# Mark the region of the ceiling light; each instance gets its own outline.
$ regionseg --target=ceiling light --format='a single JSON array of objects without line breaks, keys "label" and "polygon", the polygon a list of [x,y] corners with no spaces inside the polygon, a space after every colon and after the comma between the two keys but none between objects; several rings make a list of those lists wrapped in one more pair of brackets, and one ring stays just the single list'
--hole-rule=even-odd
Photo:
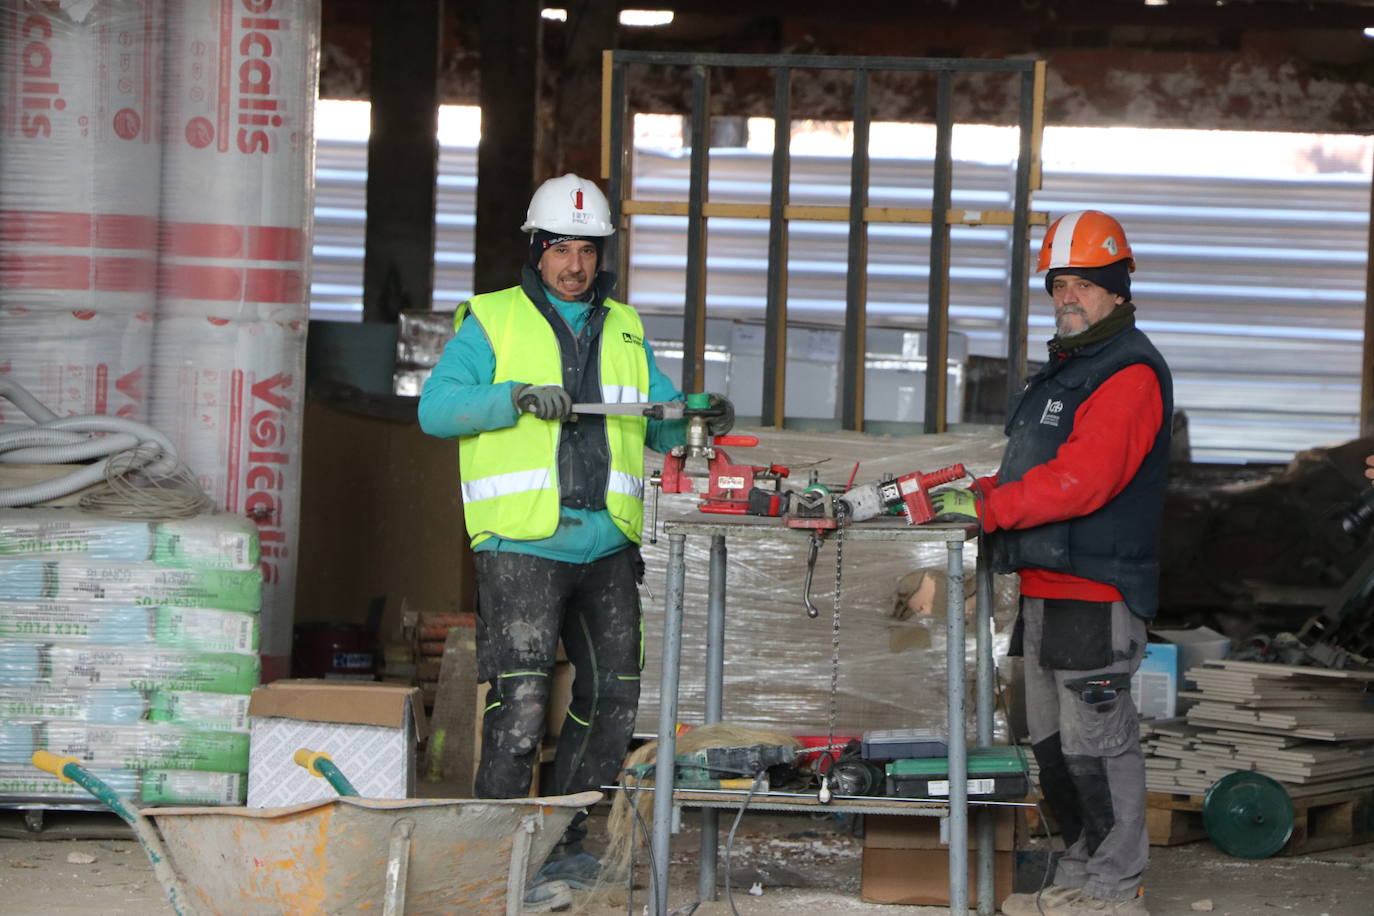
[{"label": "ceiling light", "polygon": [[674,19],[674,13],[670,10],[633,10],[627,9],[620,12],[620,23],[625,26],[646,27],[669,25]]},{"label": "ceiling light", "polygon": [[[674,13],[670,10],[641,10],[631,9],[621,11],[619,15],[619,21],[621,25],[633,27],[650,27],[670,24],[674,18]],[[544,8],[541,14],[543,19],[561,22],[566,22],[568,17],[567,10],[563,8]]]},{"label": "ceiling light", "polygon": [[1363,31],[1364,36],[1370,38],[1374,38],[1374,26],[1369,28],[1365,28]]},{"label": "ceiling light", "polygon": [[1163,6],[1168,5],[1168,0],[1144,0],[1145,5],[1152,6]]}]

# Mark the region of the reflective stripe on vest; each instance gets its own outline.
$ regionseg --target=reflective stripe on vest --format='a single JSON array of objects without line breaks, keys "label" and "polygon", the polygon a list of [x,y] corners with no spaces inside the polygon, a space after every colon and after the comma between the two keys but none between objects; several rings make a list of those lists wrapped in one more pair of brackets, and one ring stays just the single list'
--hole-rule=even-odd
[{"label": "reflective stripe on vest", "polygon": [[519,471],[485,477],[472,481],[463,481],[462,488],[464,503],[473,502],[531,491],[550,489],[553,476],[547,468],[525,471]]},{"label": "reflective stripe on vest", "polygon": [[[494,535],[513,540],[539,540],[555,533],[559,517],[557,454],[561,424],[522,414],[513,426],[460,439],[460,454],[465,521],[474,546]],[[559,343],[549,323],[518,286],[475,297],[468,302],[472,318],[479,321],[496,357],[493,383],[515,381],[536,385],[563,384]],[[648,368],[640,319],[632,308],[609,299],[600,342],[600,388],[607,403],[642,403],[648,401]],[[605,426],[611,456],[605,505],[616,526],[635,543],[640,542],[643,519],[645,417],[607,416]]]}]

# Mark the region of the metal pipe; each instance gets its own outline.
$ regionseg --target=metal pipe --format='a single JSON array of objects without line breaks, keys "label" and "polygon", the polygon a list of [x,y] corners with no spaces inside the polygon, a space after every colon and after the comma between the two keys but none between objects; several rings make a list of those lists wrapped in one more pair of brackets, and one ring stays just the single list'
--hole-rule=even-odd
[{"label": "metal pipe", "polygon": [[963,546],[962,540],[949,540],[947,544],[947,717],[949,784],[949,908],[951,913],[963,913],[967,908],[968,841],[967,820],[967,755],[965,741],[964,651],[965,644]]},{"label": "metal pipe", "polygon": [[[708,592],[708,612],[705,681],[705,724],[716,723],[722,721],[723,705],[724,645],[728,548],[724,535],[712,535],[710,545]],[[719,810],[714,808],[704,808],[701,812],[701,838],[698,881],[698,899],[704,901],[716,899],[716,871],[719,842]]]},{"label": "metal pipe", "polygon": [[[992,634],[992,577],[990,564],[986,561],[985,538],[980,532],[975,566],[976,604],[976,737],[978,747],[992,747],[994,722],[994,676]],[[980,807],[977,817],[977,895],[979,916],[990,916],[995,912],[994,889],[995,828],[996,808]]]},{"label": "metal pipe", "polygon": [[653,916],[665,916],[668,912],[668,878],[670,854],[678,696],[685,572],[685,534],[673,533],[669,535],[669,551],[665,592],[665,612],[660,685],[660,707],[655,774],[652,850],[653,854]]}]

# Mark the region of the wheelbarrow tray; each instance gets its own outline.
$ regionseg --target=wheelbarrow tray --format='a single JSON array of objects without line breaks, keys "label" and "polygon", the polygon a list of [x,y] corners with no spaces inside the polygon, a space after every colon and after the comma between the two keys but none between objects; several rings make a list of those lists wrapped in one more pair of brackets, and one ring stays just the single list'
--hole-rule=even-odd
[{"label": "wheelbarrow tray", "polygon": [[[369,914],[377,916],[383,911],[389,861],[395,863],[397,842],[408,846],[408,864],[403,862],[404,914],[506,914],[510,895],[520,893],[526,879],[543,861],[577,811],[598,802],[601,793],[587,792],[574,795],[510,799],[372,799],[343,797],[279,808],[213,807],[147,808],[140,813],[154,823],[168,850],[170,862],[200,911],[228,916],[259,914]],[[520,864],[521,875],[511,877],[512,863]]]}]

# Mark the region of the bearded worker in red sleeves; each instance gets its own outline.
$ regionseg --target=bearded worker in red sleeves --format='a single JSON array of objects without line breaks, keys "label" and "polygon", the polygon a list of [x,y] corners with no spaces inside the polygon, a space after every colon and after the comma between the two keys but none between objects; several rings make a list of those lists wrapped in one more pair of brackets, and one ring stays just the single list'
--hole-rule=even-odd
[{"label": "bearded worker in red sleeves", "polygon": [[1089,210],[1061,216],[1048,230],[1038,259],[1057,322],[1046,362],[1013,403],[1005,430],[1009,438],[999,472],[967,489],[938,490],[932,497],[940,520],[978,521],[986,533],[994,571],[1020,575],[1021,603],[1010,654],[1023,653],[1028,730],[1038,764],[1043,797],[1067,847],[1050,884],[1037,893],[1013,894],[1001,906],[1006,916],[1148,916],[1141,878],[1148,862],[1145,769],[1130,681],[1144,655],[1147,623],[1158,609],[1161,519],[1167,482],[1173,400],[1170,368],[1147,336],[1136,327],[1129,279],[1136,266],[1121,224],[1104,212]]}]

